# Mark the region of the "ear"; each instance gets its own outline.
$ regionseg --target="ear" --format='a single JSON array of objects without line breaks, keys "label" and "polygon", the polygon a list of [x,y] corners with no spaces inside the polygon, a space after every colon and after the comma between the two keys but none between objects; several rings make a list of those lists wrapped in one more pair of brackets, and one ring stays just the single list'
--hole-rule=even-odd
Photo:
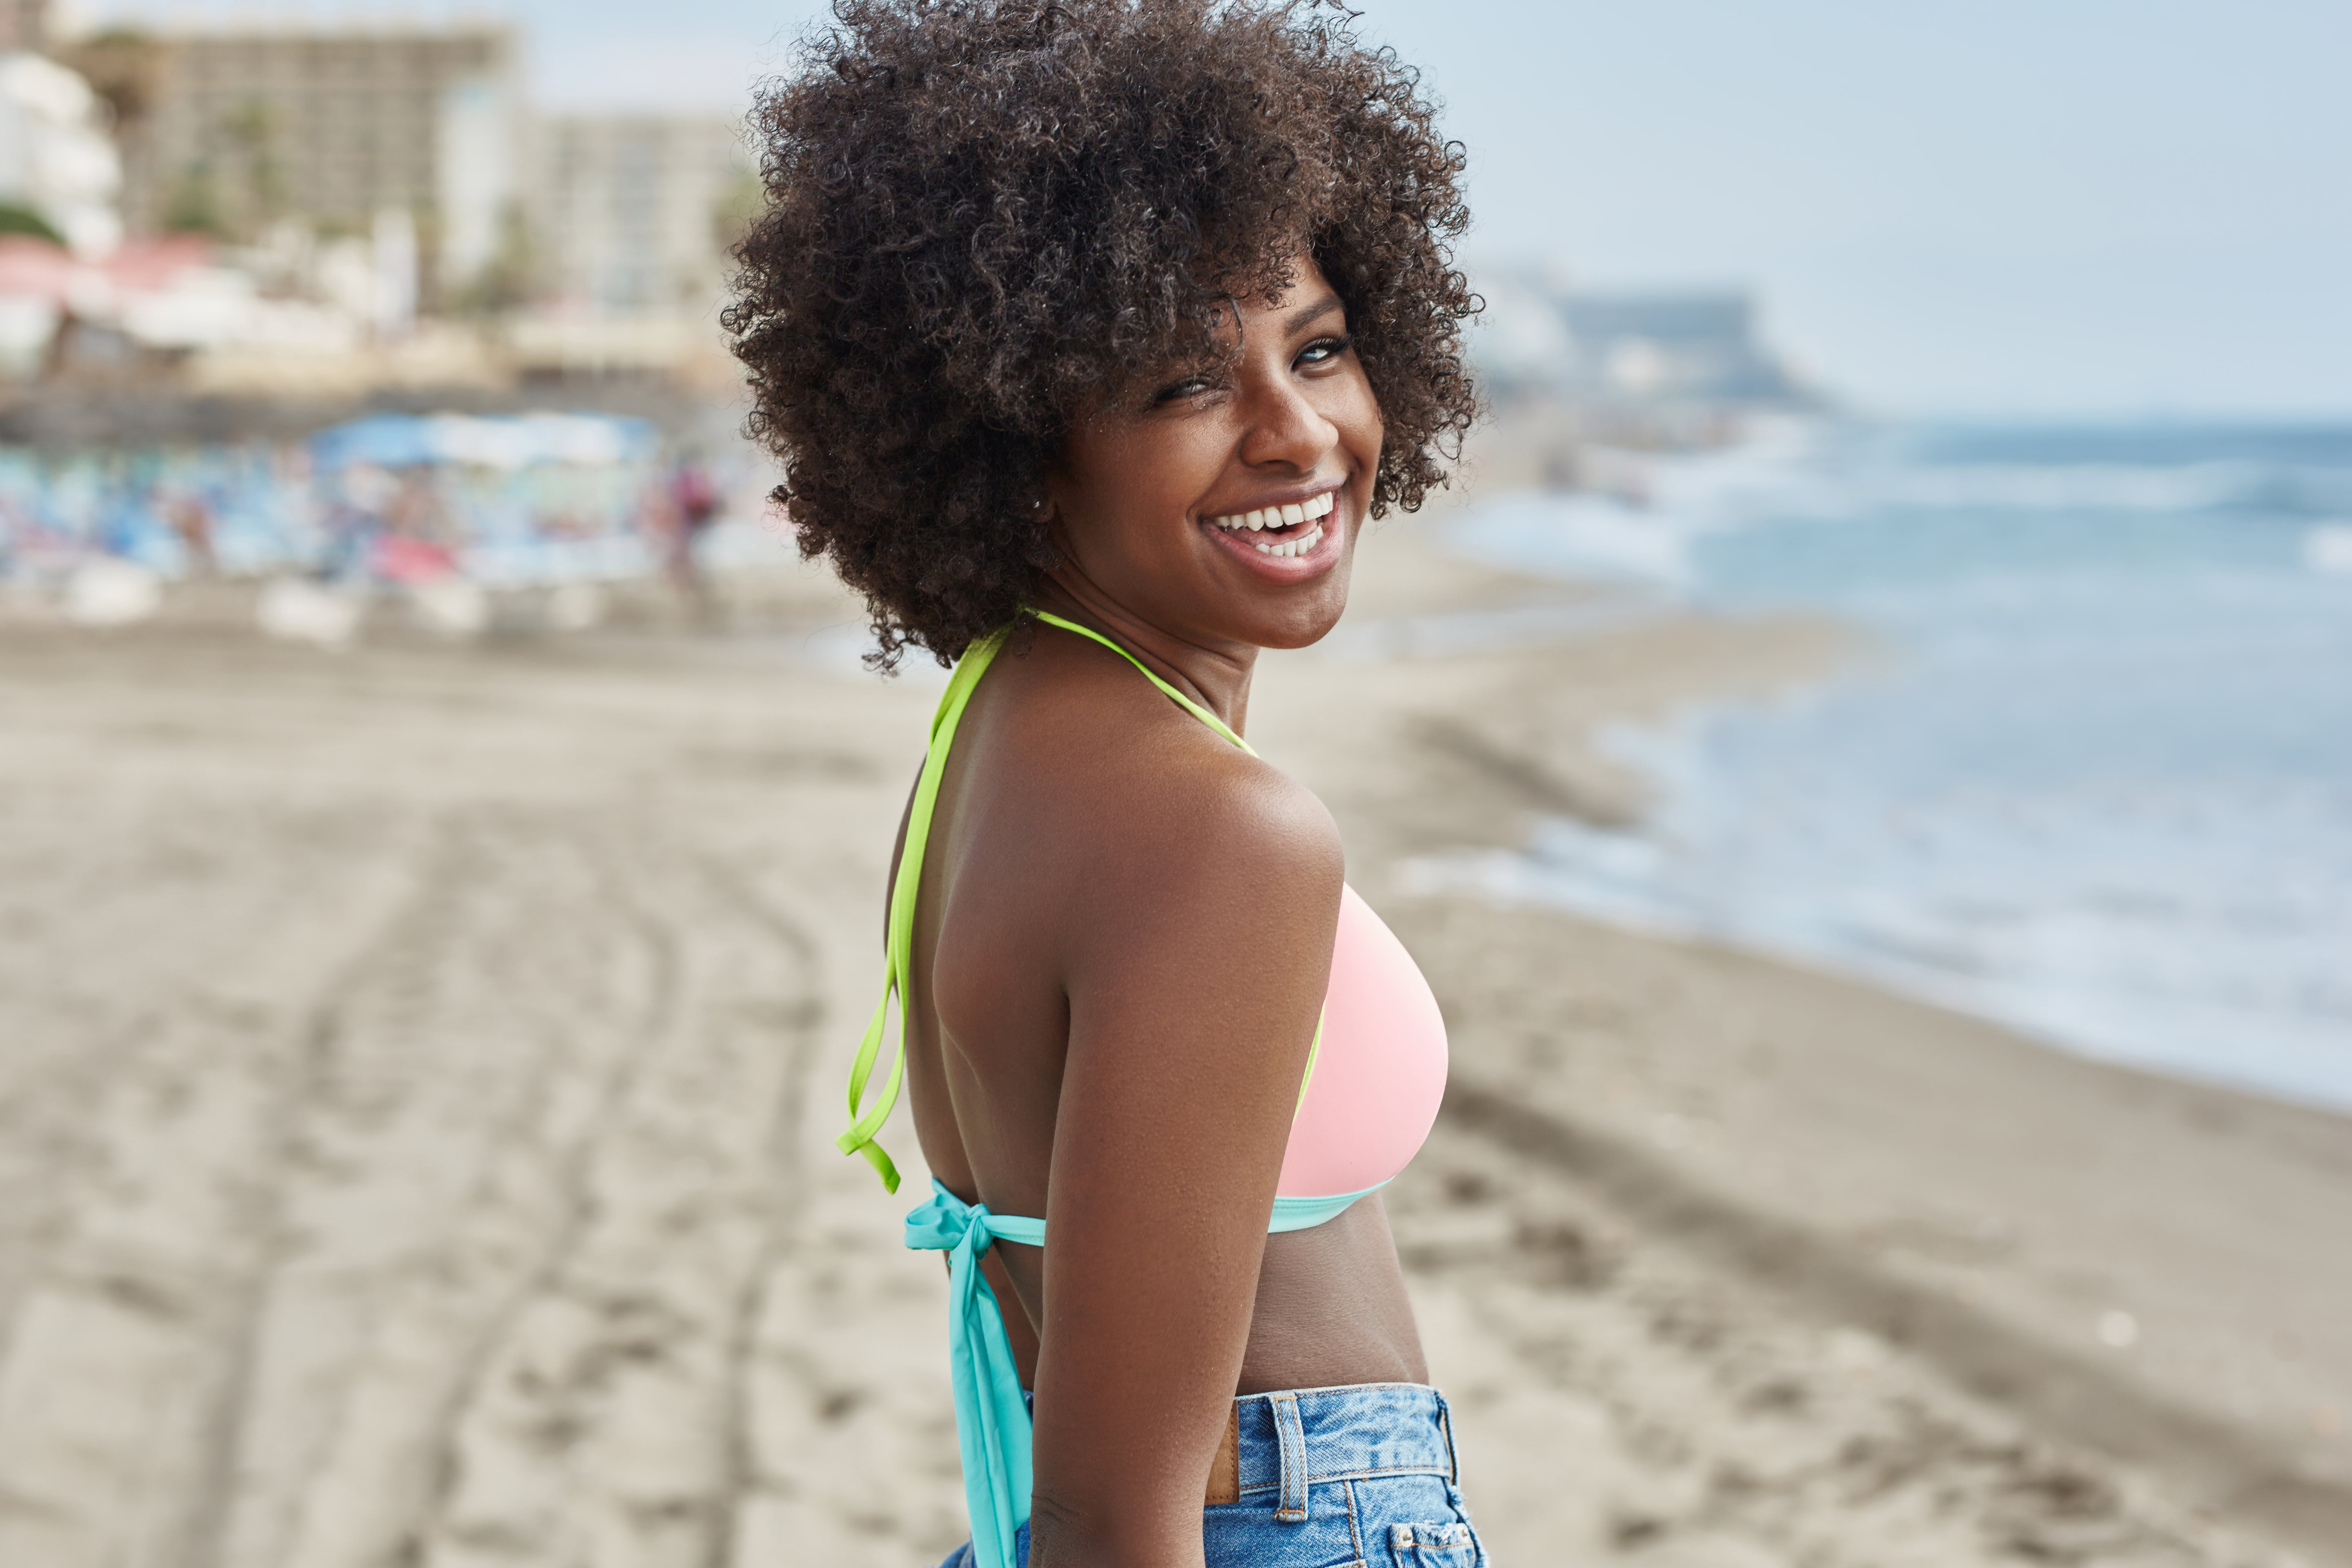
[{"label": "ear", "polygon": [[1066,480],[1053,464],[1044,464],[1034,476],[1031,485],[1028,512],[1029,519],[1043,529],[1059,550],[1064,542],[1061,534],[1065,517],[1056,494]]},{"label": "ear", "polygon": [[1040,530],[1056,555],[1066,554],[1066,541],[1063,536],[1062,515],[1049,492],[1042,489],[1029,503],[1028,517]]}]

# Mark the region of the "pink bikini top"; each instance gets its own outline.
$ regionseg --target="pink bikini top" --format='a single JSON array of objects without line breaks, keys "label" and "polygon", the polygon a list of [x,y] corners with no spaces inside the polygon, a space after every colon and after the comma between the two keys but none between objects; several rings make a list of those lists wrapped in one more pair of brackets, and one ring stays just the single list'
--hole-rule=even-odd
[{"label": "pink bikini top", "polygon": [[[1449,1058],[1441,1011],[1423,976],[1397,938],[1351,888],[1343,887],[1326,1001],[1278,1179],[1271,1232],[1303,1229],[1326,1222],[1402,1172],[1424,1142],[1443,1099]],[[1006,636],[1003,629],[972,645],[959,662],[934,720],[929,754],[912,802],[888,913],[886,986],[852,1068],[848,1098],[853,1124],[835,1141],[844,1152],[862,1152],[895,1193],[898,1173],[874,1139],[898,1096],[904,1071],[903,1026],[886,1083],[872,1105],[861,1109],[866,1085],[881,1051],[891,995],[904,995],[921,867],[940,777],[961,711]],[[1237,747],[1251,749],[1227,724],[1167,683],[1116,643],[1091,629],[1045,612],[1031,611],[1038,619],[1100,643],[1133,663],[1160,690]],[[992,1216],[1006,1239],[1029,1239],[1001,1227],[1038,1222]]]},{"label": "pink bikini top", "polygon": [[[1323,1020],[1277,1183],[1277,1220],[1293,1216],[1316,1225],[1398,1175],[1423,1144],[1443,1098],[1448,1066],[1447,1039],[1439,1006],[1423,976],[1401,942],[1351,887],[1343,887]],[[1329,1206],[1329,1211],[1307,1218],[1305,1205]]]}]

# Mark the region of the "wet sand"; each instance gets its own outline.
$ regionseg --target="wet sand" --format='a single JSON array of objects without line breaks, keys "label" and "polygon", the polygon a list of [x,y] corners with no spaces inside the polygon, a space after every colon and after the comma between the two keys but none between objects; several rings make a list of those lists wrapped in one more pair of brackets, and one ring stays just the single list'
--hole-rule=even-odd
[{"label": "wet sand", "polygon": [[[832,1151],[840,1074],[873,996],[883,861],[936,684],[862,678],[841,660],[843,605],[821,583],[786,570],[761,587],[767,631],[711,639],[636,633],[445,647],[399,639],[336,656],[171,625],[106,637],[17,625],[0,644],[0,1563],[52,1565],[929,1564],[962,1536],[937,1264],[898,1247],[904,1204]],[[1436,850],[1516,844],[1538,812],[1630,821],[1644,790],[1594,745],[1594,727],[1807,680],[1872,652],[1823,624],[1613,616],[1595,595],[1451,563],[1402,522],[1371,541],[1348,643],[1270,661],[1252,713],[1253,740],[1324,794],[1348,836],[1351,878],[1424,961],[1454,1031],[1455,1088],[1435,1137],[1390,1203],[1437,1372],[1456,1401],[1469,1499],[1496,1562],[1527,1564],[2221,1564],[2352,1561],[2352,1334],[2345,1328],[2352,1129],[2340,1120],[2071,1061],[1983,1025],[1789,966],[1426,891],[1399,869]],[[1527,614],[1524,647],[1433,653],[1425,617],[1498,605]]]}]

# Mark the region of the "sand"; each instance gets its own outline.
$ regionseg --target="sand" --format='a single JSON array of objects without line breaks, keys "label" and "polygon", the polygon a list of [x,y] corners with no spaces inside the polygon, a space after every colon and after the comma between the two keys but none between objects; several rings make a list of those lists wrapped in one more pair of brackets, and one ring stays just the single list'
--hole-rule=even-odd
[{"label": "sand", "polygon": [[[874,994],[883,859],[937,682],[857,675],[838,596],[789,568],[761,583],[757,628],[709,638],[642,630],[449,647],[389,635],[341,655],[259,643],[222,615],[99,636],[18,622],[0,643],[0,1563],[50,1568],[930,1563],[962,1536],[937,1264],[898,1247],[903,1207],[830,1148],[842,1068]],[[1433,852],[1517,844],[1538,812],[1633,821],[1646,790],[1595,744],[1596,727],[1781,689],[1874,656],[1835,626],[1629,614],[1608,595],[1452,563],[1406,522],[1373,539],[1348,640],[1271,661],[1251,719],[1254,740],[1324,794],[1349,839],[1351,878],[1420,954],[1448,1012],[1457,1069],[1445,1116],[1391,1205],[1436,1371],[1455,1399],[1470,1501],[1501,1563],[2210,1565],[2352,1562],[2352,1335],[2345,1322],[2352,1124],[2073,1060],[1975,1022],[1790,966],[1463,899],[1412,874]],[[1512,646],[1444,653],[1454,614],[1500,606]]]}]

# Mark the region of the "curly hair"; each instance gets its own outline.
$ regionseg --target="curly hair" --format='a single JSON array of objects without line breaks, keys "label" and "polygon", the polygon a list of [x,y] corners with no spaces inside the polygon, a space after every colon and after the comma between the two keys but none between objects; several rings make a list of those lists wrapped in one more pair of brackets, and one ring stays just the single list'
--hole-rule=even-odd
[{"label": "curly hair", "polygon": [[946,662],[1016,613],[1055,556],[1035,503],[1071,421],[1143,375],[1215,353],[1214,326],[1234,300],[1278,297],[1303,247],[1339,293],[1386,426],[1372,511],[1417,508],[1477,412],[1459,329],[1480,306],[1449,249],[1467,226],[1461,145],[1442,140],[1415,72],[1388,50],[1360,46],[1346,10],[1312,0],[835,0],[832,23],[801,41],[796,70],[763,86],[753,114],[767,205],[737,248],[736,297],[722,318],[754,394],[747,429],[785,465],[781,487],[803,558],[824,557],[866,602],[886,668],[911,644]]}]

